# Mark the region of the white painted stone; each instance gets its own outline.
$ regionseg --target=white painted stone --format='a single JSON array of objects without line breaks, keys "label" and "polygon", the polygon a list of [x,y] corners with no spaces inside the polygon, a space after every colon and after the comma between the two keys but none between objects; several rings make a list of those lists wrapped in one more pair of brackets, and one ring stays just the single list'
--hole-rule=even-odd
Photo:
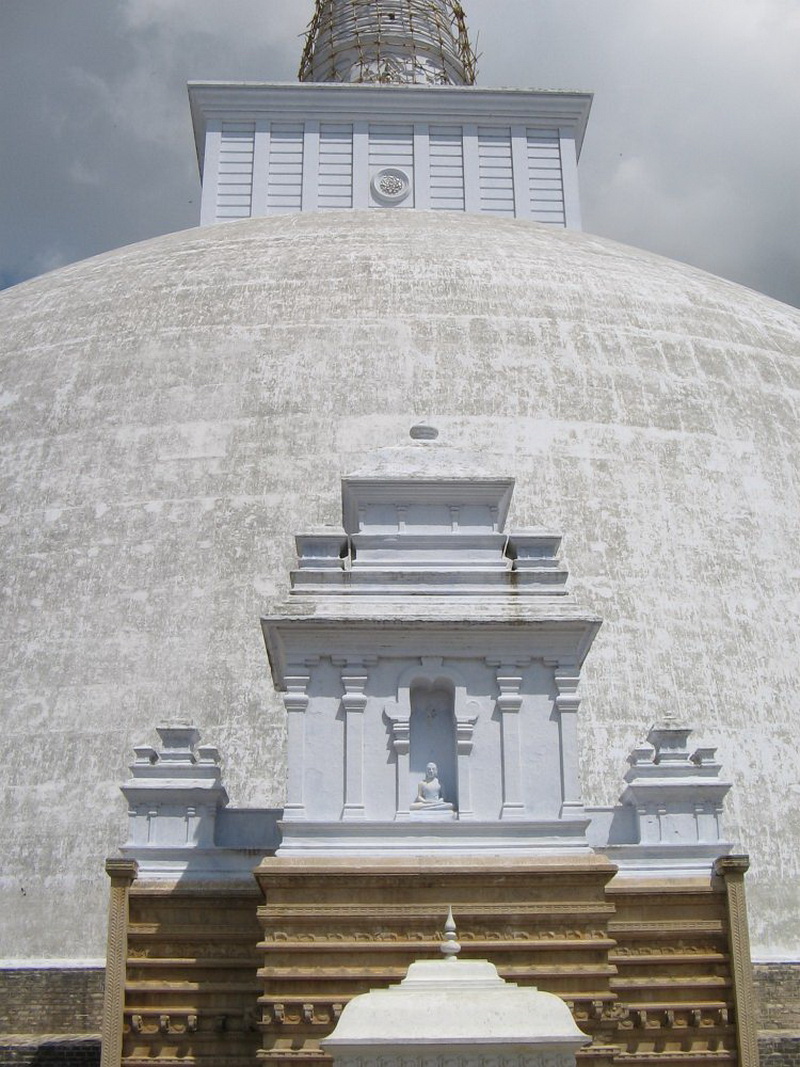
[{"label": "white painted stone", "polygon": [[214,845],[214,831],[217,813],[229,800],[222,784],[218,750],[212,746],[197,747],[200,732],[188,723],[170,723],[156,728],[162,744],[160,750],[145,746],[136,746],[136,761],[130,766],[131,777],[121,789],[129,806],[129,835],[127,846],[135,849],[150,848],[207,848]]},{"label": "white painted stone", "polygon": [[636,748],[629,758],[630,767],[625,776],[627,786],[621,797],[623,805],[633,809],[635,835],[630,844],[604,850],[628,873],[653,874],[658,871],[676,874],[710,874],[715,858],[730,851],[732,844],[724,839],[722,831],[723,803],[732,785],[720,778],[721,767],[715,758],[716,748],[703,748],[693,751],[686,745],[692,730],[668,720],[650,729],[647,746]]},{"label": "white painted stone", "polygon": [[188,722],[166,724],[156,729],[162,744],[159,749],[146,745],[135,746],[136,760],[130,767],[131,778],[120,788],[128,804],[129,828],[128,839],[121,849],[122,855],[138,862],[138,878],[146,881],[231,880],[250,882],[253,851],[277,845],[277,812],[233,812],[227,827],[219,817],[227,807],[228,797],[221,780],[220,753],[214,745],[199,745],[200,732]]},{"label": "white painted stone", "polygon": [[[577,712],[579,670],[599,626],[599,619],[570,601],[556,533],[525,531],[520,538],[523,566],[517,570],[516,532],[504,532],[514,480],[488,475],[483,464],[442,445],[430,429],[414,431],[415,446],[383,450],[342,482],[343,530],[297,537],[300,554],[289,601],[277,604],[261,622],[276,686],[284,691],[290,723],[287,757],[291,781],[281,851],[328,848],[332,851],[533,850],[587,851],[574,730],[563,722]],[[472,834],[455,823],[492,823],[495,829]],[[564,677],[572,680],[569,699],[560,690]],[[391,823],[378,836],[373,823]],[[506,820],[518,822],[506,833]]]},{"label": "white painted stone", "polygon": [[439,780],[439,770],[435,763],[429,762],[426,768],[425,775],[419,782],[416,796],[410,805],[410,818],[440,818],[451,819],[455,817],[454,805],[444,797],[441,784]]},{"label": "white painted stone", "polygon": [[282,822],[281,855],[307,854],[328,855],[346,854],[351,856],[443,854],[462,856],[477,853],[516,856],[572,854],[589,854],[592,850],[587,843],[586,831],[589,820],[527,819],[499,823],[495,821],[394,820],[384,822],[374,819],[362,824],[311,820]]},{"label": "white painted stone", "polygon": [[[340,479],[375,449],[406,443],[413,422],[434,421],[444,445],[484,456],[492,474],[516,479],[508,526],[562,531],[573,596],[605,620],[582,670],[581,773],[585,801],[593,810],[617,804],[626,756],[666,707],[697,729],[698,748],[716,741],[731,789],[726,832],[752,858],[747,887],[754,953],[795,959],[800,931],[796,900],[800,866],[796,725],[799,712],[800,312],[721,279],[603,239],[518,221],[447,212],[334,211],[241,222],[175,234],[73,265],[0,293],[0,358],[7,403],[3,410],[1,557],[4,571],[3,728],[8,759],[0,792],[0,939],[4,958],[101,956],[107,899],[103,859],[118,849],[124,817],[125,755],[167,715],[192,720],[222,751],[231,808],[281,807],[286,799],[285,704],[272,689],[257,621],[267,602],[284,594],[295,554],[292,533],[319,522],[340,527]],[[47,883],[38,874],[41,855],[49,857]],[[60,909],[43,925],[55,892]]]},{"label": "white painted stone", "polygon": [[687,844],[710,844],[718,847],[723,840],[721,829],[723,801],[732,786],[719,778],[721,767],[715,760],[715,749],[705,748],[692,753],[687,746],[687,740],[692,731],[670,722],[652,728],[647,738],[653,749],[647,755],[636,749],[625,777],[628,785],[622,796],[622,802],[635,808],[640,843],[681,847]]},{"label": "white painted stone", "polygon": [[[202,225],[243,217],[334,209],[426,210],[488,213],[535,220],[559,227],[581,228],[577,167],[591,107],[592,94],[556,91],[463,88],[455,85],[191,83],[189,90],[202,183],[201,216]],[[231,166],[236,167],[235,184],[228,185]]]}]

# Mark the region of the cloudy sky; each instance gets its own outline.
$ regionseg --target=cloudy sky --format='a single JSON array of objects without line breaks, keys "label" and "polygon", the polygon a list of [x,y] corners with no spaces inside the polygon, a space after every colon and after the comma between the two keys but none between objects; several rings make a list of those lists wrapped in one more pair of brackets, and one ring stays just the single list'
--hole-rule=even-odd
[{"label": "cloudy sky", "polygon": [[[482,55],[480,85],[593,89],[595,103],[581,166],[585,229],[681,259],[800,306],[800,0],[463,0]],[[293,80],[313,0],[0,0],[0,287],[98,252],[198,223],[199,189],[185,84],[189,80]]]}]

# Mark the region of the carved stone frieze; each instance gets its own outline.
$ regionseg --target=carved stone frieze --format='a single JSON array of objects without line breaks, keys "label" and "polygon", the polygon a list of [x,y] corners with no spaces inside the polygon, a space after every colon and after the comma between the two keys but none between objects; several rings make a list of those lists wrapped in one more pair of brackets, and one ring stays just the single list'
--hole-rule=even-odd
[{"label": "carved stone frieze", "polygon": [[725,929],[723,921],[719,919],[704,920],[692,918],[685,920],[676,920],[665,917],[661,921],[655,920],[628,922],[614,918],[612,929],[615,935],[635,935],[654,938],[660,940],[683,934],[695,934],[700,935],[715,934],[724,935]]},{"label": "carved stone frieze", "polygon": [[127,1023],[130,1033],[146,1036],[165,1035],[181,1035],[197,1033],[200,1026],[200,1021],[197,1013],[191,1012],[175,1012],[147,1011],[143,1010],[139,1012],[134,1012],[127,1015]]},{"label": "carved stone frieze", "polygon": [[250,889],[239,893],[220,887],[217,892],[211,887],[166,888],[162,883],[137,881],[130,894],[129,944],[121,1059],[116,1064],[192,1062],[217,1067],[230,1055],[244,1062],[253,1062],[259,1043],[258,925],[256,915],[258,898]]},{"label": "carved stone frieze", "polygon": [[[274,929],[265,931],[262,945],[311,944],[366,944],[387,942],[396,944],[422,942],[430,943],[435,940],[418,929],[406,928],[397,929],[352,927],[348,929],[327,930],[323,933],[313,933],[307,930]],[[614,941],[609,941],[605,930],[568,927],[541,927],[525,929],[509,926],[459,927],[459,940],[466,942],[524,942],[528,943],[577,942],[591,946],[595,941],[603,946],[614,945]]]},{"label": "carved stone frieze", "polygon": [[665,956],[670,957],[687,955],[692,956],[700,955],[721,958],[719,942],[709,941],[699,942],[680,939],[668,944],[657,944],[647,943],[618,946],[615,950],[615,955],[630,957],[650,957]]},{"label": "carved stone frieze", "polygon": [[302,944],[312,943],[323,944],[365,944],[387,942],[393,943],[431,941],[430,933],[422,930],[410,930],[394,931],[382,929],[368,930],[354,928],[346,930],[334,930],[322,933],[318,932],[275,930],[265,932],[263,940],[265,944],[274,943],[279,946],[291,943]]},{"label": "carved stone frieze", "polygon": [[273,1024],[282,1027],[313,1026],[330,1028],[339,1019],[343,1006],[343,1002],[330,1002],[318,1003],[305,1001],[295,1003],[285,1002],[265,1003],[262,1020],[262,1025]]},{"label": "carved stone frieze", "polygon": [[[368,921],[374,919],[386,919],[386,909],[379,905],[370,906],[367,902],[363,907],[355,904],[341,903],[334,904],[300,902],[291,905],[277,904],[270,905],[269,914],[273,919],[303,919],[307,917],[314,921],[323,916],[331,918],[356,916]],[[520,915],[540,916],[545,915],[611,917],[616,914],[613,904],[595,900],[585,900],[566,903],[560,900],[538,902],[528,900],[515,905],[515,914]],[[469,915],[505,918],[508,913],[506,905],[471,901],[468,906]],[[429,909],[414,903],[399,902],[392,907],[392,916],[412,919],[429,917]],[[343,888],[350,884],[348,878],[331,875],[331,885]]]},{"label": "carved stone frieze", "polygon": [[428,863],[424,871],[406,862],[383,864],[364,874],[336,863],[275,861],[273,880],[264,870],[265,903],[252,896],[212,898],[137,885],[131,890],[123,1065],[192,1062],[199,1067],[217,1067],[230,1052],[246,1063],[259,1059],[280,1067],[302,1060],[328,1061],[319,1046],[347,1002],[358,993],[398,981],[411,961],[437,954],[443,902],[454,899],[463,954],[492,959],[505,979],[557,993],[570,1003],[575,1019],[594,1042],[579,1058],[598,1067],[620,1067],[624,1064],[733,1063],[737,1042],[732,954],[740,950],[729,937],[729,881],[742,873],[734,863],[715,882],[684,892],[664,885],[612,881],[612,867],[576,861],[550,866],[497,860],[497,867]]},{"label": "carved stone frieze", "polygon": [[[475,1062],[472,1056],[451,1054],[433,1056],[418,1054],[393,1056],[383,1055],[377,1062],[380,1067],[465,1067],[466,1064]],[[519,1054],[514,1055],[480,1056],[481,1067],[530,1067],[531,1055]],[[564,1053],[548,1052],[536,1054],[536,1067],[572,1067],[575,1058]],[[343,1056],[337,1058],[337,1067],[376,1067],[376,1060],[369,1056]]]}]

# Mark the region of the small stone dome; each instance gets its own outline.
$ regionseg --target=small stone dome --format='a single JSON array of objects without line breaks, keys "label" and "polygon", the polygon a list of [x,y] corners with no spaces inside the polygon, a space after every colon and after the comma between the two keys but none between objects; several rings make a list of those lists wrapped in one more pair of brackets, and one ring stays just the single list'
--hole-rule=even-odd
[{"label": "small stone dome", "polygon": [[[106,892],[101,861],[124,837],[124,808],[118,790],[129,754],[164,718],[190,718],[222,752],[232,805],[281,804],[284,779],[283,710],[272,689],[257,620],[264,603],[286,587],[296,530],[340,520],[340,477],[364,465],[371,450],[408,444],[409,428],[424,419],[438,429],[441,446],[476,452],[517,480],[510,524],[561,529],[575,597],[606,619],[584,669],[581,737],[585,797],[589,804],[614,804],[622,789],[626,755],[667,712],[694,726],[718,751],[734,789],[728,828],[754,860],[749,887],[755,952],[788,953],[798,934],[796,904],[800,834],[797,760],[800,606],[800,312],[689,267],[595,237],[479,215],[374,210],[294,215],[235,223],[170,235],[57,271],[0,294],[3,444],[0,525],[4,580],[4,735],[11,746],[0,820],[6,956],[101,956]],[[56,893],[60,907],[43,927]]]},{"label": "small stone dome", "polygon": [[335,1055],[344,1051],[378,1054],[389,1051],[388,1047],[424,1050],[431,1059],[437,1051],[465,1046],[490,1046],[502,1052],[503,1047],[515,1053],[562,1049],[573,1053],[591,1040],[579,1030],[566,1003],[561,998],[533,987],[522,987],[504,981],[489,960],[419,960],[411,964],[405,978],[397,985],[359,995],[346,1005],[333,1034],[322,1042],[324,1050]]}]

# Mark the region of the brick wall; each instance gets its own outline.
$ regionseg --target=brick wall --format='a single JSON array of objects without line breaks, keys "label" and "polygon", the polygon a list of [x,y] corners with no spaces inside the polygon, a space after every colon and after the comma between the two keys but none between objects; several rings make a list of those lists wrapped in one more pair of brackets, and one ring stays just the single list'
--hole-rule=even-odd
[{"label": "brick wall", "polygon": [[769,1037],[762,1034],[759,1038],[758,1046],[759,1050],[760,1067],[800,1067],[800,1036]]},{"label": "brick wall", "polygon": [[100,1039],[72,1039],[61,1037],[56,1037],[52,1039],[33,1044],[22,1042],[5,1042],[0,1037],[0,1067],[100,1067]]},{"label": "brick wall", "polygon": [[23,969],[0,969],[0,1067],[97,1067],[100,1062],[100,1045],[104,976],[102,968],[27,968]]},{"label": "brick wall", "polygon": [[800,1067],[800,963],[771,963],[754,965],[754,976],[759,1015],[759,1051],[761,1067]]},{"label": "brick wall", "polygon": [[800,1035],[800,963],[771,963],[754,965],[754,980],[759,1009],[759,1030],[792,1031]]},{"label": "brick wall", "polygon": [[104,974],[103,968],[53,968],[39,969],[0,969],[0,1035],[48,1034],[95,1035],[101,1031],[103,996]]}]

